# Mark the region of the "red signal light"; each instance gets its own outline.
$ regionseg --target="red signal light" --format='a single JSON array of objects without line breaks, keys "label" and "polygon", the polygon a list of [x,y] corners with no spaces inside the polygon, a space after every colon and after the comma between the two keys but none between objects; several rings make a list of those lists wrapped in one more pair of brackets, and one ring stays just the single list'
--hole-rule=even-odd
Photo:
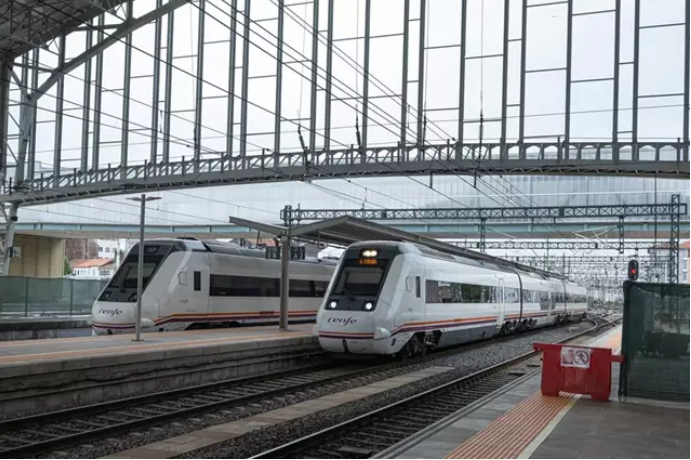
[{"label": "red signal light", "polygon": [[628,266],[628,279],[632,281],[636,281],[638,277],[638,264],[637,260],[633,259],[629,261]]}]

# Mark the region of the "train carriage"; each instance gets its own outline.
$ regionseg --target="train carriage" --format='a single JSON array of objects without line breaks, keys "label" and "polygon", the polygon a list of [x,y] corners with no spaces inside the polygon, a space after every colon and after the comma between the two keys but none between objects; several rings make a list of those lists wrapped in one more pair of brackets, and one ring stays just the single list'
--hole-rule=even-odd
[{"label": "train carriage", "polygon": [[432,348],[438,348],[498,335],[502,335],[583,318],[586,310],[585,289],[564,279],[524,268],[483,260],[456,256],[416,244],[392,242],[362,242],[351,245],[344,253],[317,317],[316,333],[323,348],[331,352],[340,353],[392,355],[401,352],[413,354]]},{"label": "train carriage", "polygon": [[[142,298],[142,327],[144,331],[164,331],[213,326],[233,326],[277,323],[279,316],[280,261],[267,259],[263,251],[250,249],[231,244],[204,242],[188,239],[160,239],[146,241],[144,248],[144,288]],[[109,334],[134,331],[137,297],[137,265],[140,245],[135,245],[92,307],[92,327],[95,334]],[[289,323],[313,322],[336,265],[333,261],[297,260],[290,262],[290,282]]]}]

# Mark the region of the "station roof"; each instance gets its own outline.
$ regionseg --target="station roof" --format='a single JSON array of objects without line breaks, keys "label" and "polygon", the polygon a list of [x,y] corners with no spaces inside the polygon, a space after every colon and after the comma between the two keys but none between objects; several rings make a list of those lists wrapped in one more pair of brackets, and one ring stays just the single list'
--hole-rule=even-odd
[{"label": "station roof", "polygon": [[119,5],[124,0],[106,0],[102,1],[86,0],[10,0],[0,2],[0,59],[4,55],[13,58],[37,47],[41,47],[51,40],[72,28],[77,27],[104,12],[112,9]]},{"label": "station roof", "polygon": [[[561,276],[483,253],[462,248],[428,237],[400,230],[370,221],[349,216],[343,216],[307,224],[298,225],[290,227],[290,236],[318,241],[333,244],[346,246],[359,241],[378,240],[400,241],[420,244],[445,253],[493,264],[506,268],[542,274],[548,276],[561,278]],[[266,233],[277,235],[284,235],[288,234],[288,228],[284,226],[262,223],[230,216],[229,221],[234,224],[248,227]]]}]

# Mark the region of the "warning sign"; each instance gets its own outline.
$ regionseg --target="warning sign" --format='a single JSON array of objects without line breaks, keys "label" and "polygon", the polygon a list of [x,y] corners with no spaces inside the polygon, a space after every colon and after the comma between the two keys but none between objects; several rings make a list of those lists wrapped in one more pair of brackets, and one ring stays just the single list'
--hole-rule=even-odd
[{"label": "warning sign", "polygon": [[591,359],[591,350],[586,348],[563,347],[561,350],[561,367],[568,367],[589,368]]}]

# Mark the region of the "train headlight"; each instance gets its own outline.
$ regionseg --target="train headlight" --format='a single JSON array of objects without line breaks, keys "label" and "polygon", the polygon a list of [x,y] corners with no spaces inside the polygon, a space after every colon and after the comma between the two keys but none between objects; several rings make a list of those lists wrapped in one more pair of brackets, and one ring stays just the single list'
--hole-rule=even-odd
[{"label": "train headlight", "polygon": [[336,309],[337,305],[337,302],[335,301],[331,301],[328,306],[329,306],[330,309]]},{"label": "train headlight", "polygon": [[361,251],[361,256],[367,258],[376,258],[378,254],[378,251],[375,249],[365,249]]},{"label": "train headlight", "polygon": [[366,302],[364,305],[364,310],[369,311],[371,311],[374,307],[373,303],[371,302]]}]

